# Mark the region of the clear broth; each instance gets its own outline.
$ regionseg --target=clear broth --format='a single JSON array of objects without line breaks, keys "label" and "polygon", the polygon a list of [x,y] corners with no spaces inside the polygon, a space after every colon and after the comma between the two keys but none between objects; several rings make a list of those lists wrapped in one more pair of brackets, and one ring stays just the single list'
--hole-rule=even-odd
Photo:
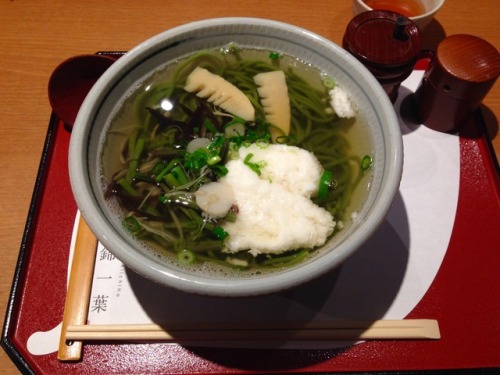
[{"label": "clear broth", "polygon": [[[101,150],[101,164],[103,180],[103,190],[107,189],[112,178],[122,166],[116,152],[128,138],[135,120],[134,101],[137,96],[155,82],[168,81],[182,60],[174,63],[167,64],[143,79],[129,91],[116,107],[111,118]],[[369,138],[363,133],[367,125],[363,123],[363,116],[359,116],[354,120],[339,120],[334,125],[342,128],[344,134],[351,146],[351,153],[361,157],[367,154],[373,154]],[[322,81],[327,75],[309,64],[289,56],[283,56],[281,62],[281,69],[285,70],[291,68],[315,88],[322,88]],[[179,267],[187,268],[191,271],[227,276],[232,275],[239,277],[249,277],[253,275],[280,271],[280,269],[254,269],[249,272],[233,271],[229,268],[215,263],[204,262],[199,264]],[[366,198],[369,188],[371,173],[367,173],[362,180],[352,195],[350,203],[345,213],[345,227],[349,226],[348,219],[352,213],[360,210]],[[134,240],[141,246],[143,251],[149,253],[177,267],[179,265],[175,260],[175,255],[172,250],[168,250],[154,243],[144,241]],[[245,59],[268,61],[269,51],[250,49],[241,49],[240,54]],[[108,201],[120,222],[126,213],[115,198]],[[313,254],[317,255],[321,251],[314,251]]]}]

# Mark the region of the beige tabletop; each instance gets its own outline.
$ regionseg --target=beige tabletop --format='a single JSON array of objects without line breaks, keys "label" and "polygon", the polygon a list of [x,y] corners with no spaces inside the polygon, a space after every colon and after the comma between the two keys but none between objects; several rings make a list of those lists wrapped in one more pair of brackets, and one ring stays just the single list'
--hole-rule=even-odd
[{"label": "beige tabletop", "polygon": [[[47,82],[52,71],[61,61],[74,55],[107,50],[128,50],[145,39],[174,26],[199,19],[229,16],[241,16],[269,18],[294,24],[312,31],[340,44],[345,28],[352,16],[351,0],[308,0],[224,1],[210,0],[158,1],[152,0],[130,1],[107,0],[94,1],[5,0],[0,2],[0,160],[1,164],[0,227],[0,312],[2,326],[29,206],[51,111],[47,96]],[[498,0],[476,0],[472,2],[460,0],[447,0],[434,21],[424,32],[424,47],[432,48],[446,35],[465,33],[482,37],[500,49],[500,36],[498,29],[500,11]],[[497,117],[500,113],[500,83],[496,83],[485,99],[483,109],[496,154],[500,156],[500,140]],[[0,374],[15,374],[19,372],[4,351],[0,351]]]}]

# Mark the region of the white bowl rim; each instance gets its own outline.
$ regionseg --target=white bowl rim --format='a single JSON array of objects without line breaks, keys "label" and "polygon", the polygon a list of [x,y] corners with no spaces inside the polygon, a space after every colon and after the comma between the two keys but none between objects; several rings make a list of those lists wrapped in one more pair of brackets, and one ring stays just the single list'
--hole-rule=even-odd
[{"label": "white bowl rim", "polygon": [[[118,258],[128,267],[140,274],[164,285],[176,288],[187,292],[218,296],[248,296],[272,293],[296,286],[330,271],[333,259],[340,264],[365,242],[385,218],[397,193],[402,173],[403,155],[403,146],[398,120],[391,102],[377,81],[365,67],[339,46],[331,41],[308,30],[289,24],[277,21],[259,18],[239,17],[225,17],[196,21],[167,30],[145,41],[133,48],[113,64],[101,77],[90,91],[79,111],[71,137],[69,155],[69,168],[71,185],[75,199],[82,215],[96,236],[105,247],[112,247],[114,243],[126,246],[114,251]],[[84,125],[95,111],[94,103],[106,89],[113,76],[161,41],[199,28],[223,26],[228,25],[251,25],[285,28],[313,39],[333,49],[364,75],[362,77],[370,82],[371,89],[375,90],[380,109],[393,126],[389,133],[389,142],[392,146],[392,159],[387,161],[389,171],[385,179],[384,194],[377,198],[376,213],[367,218],[365,225],[359,228],[356,241],[349,252],[332,251],[322,257],[326,261],[297,266],[293,271],[299,276],[292,278],[286,273],[273,275],[272,277],[233,280],[229,283],[223,279],[212,279],[208,282],[206,278],[163,269],[156,263],[148,259],[136,263],[137,253],[130,248],[114,233],[105,231],[107,222],[100,217],[93,214],[92,210],[96,203],[92,199],[90,190],[84,182],[87,178],[80,165],[85,156],[84,142],[78,140],[86,139],[88,127]],[[314,268],[314,276],[310,276],[306,270]],[[294,270],[304,268],[300,274]]]},{"label": "white bowl rim", "polygon": [[[424,13],[417,16],[408,17],[413,21],[417,21],[417,22],[425,19],[428,17],[433,16],[443,5],[445,1],[446,0],[437,0],[437,2],[435,6],[431,9]],[[356,3],[367,11],[369,11],[374,10],[369,6],[362,0],[354,0],[354,1],[358,2]]]}]

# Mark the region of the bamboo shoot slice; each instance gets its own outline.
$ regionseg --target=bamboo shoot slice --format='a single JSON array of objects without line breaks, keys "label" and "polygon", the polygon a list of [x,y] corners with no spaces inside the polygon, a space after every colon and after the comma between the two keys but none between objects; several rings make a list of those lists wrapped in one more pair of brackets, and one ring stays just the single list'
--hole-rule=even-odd
[{"label": "bamboo shoot slice", "polygon": [[254,121],[255,117],[255,110],[250,100],[242,91],[219,75],[214,74],[203,68],[197,67],[188,75],[184,89],[189,92],[194,92],[199,98],[205,98],[210,102],[231,114],[242,118],[247,121]]},{"label": "bamboo shoot slice", "polygon": [[290,131],[291,114],[290,103],[285,75],[283,71],[279,70],[270,72],[260,73],[254,76],[254,82],[259,86],[257,90],[264,110],[266,121],[277,127],[278,129],[271,128],[271,134],[274,142],[278,136],[288,135]]}]

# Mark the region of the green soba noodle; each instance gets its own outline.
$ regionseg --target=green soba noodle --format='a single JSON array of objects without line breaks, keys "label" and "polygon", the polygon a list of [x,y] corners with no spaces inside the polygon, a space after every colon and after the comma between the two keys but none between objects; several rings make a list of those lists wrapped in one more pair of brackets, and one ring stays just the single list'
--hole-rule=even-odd
[{"label": "green soba noodle", "polygon": [[[125,208],[131,212],[123,222],[137,238],[156,243],[158,248],[173,250],[182,263],[190,263],[195,257],[198,262],[207,260],[228,264],[226,258],[246,260],[251,266],[266,267],[278,267],[291,265],[303,260],[313,249],[300,249],[277,255],[261,255],[254,257],[246,252],[227,254],[221,252],[222,240],[203,233],[207,229],[216,230],[217,224],[206,220],[195,207],[192,200],[156,181],[152,181],[151,172],[158,163],[166,164],[180,154],[174,147],[179,130],[176,124],[189,121],[201,101],[195,95],[183,89],[187,76],[196,67],[202,67],[226,79],[246,94],[255,108],[256,119],[264,119],[264,113],[253,78],[256,74],[281,69],[280,65],[286,66],[284,70],[291,106],[291,136],[283,138],[286,142],[313,152],[325,170],[333,172],[335,186],[329,192],[328,199],[318,204],[328,210],[337,221],[343,221],[353,192],[363,175],[360,157],[351,155],[350,144],[344,133],[345,128],[333,112],[324,110],[329,106],[328,88],[320,85],[313,86],[302,74],[278,59],[263,61],[262,55],[270,52],[243,51],[232,49],[231,53],[224,54],[216,51],[203,51],[177,63],[174,69],[165,73],[159,72],[149,80],[151,84],[148,89],[139,92],[131,97],[136,124],[127,139],[123,154],[123,169],[116,173],[114,179],[117,183],[112,188]],[[177,120],[164,130],[160,130],[159,119],[150,108],[158,108],[158,103],[166,97],[175,103],[168,117]],[[183,192],[193,192],[203,183],[209,181],[208,176],[188,174],[189,185]],[[148,202],[157,200],[160,193],[170,197],[175,204],[155,205]],[[134,196],[138,186],[147,184],[151,186],[147,192]],[[259,54],[259,58],[242,56],[245,52]],[[227,122],[231,117],[222,117],[216,108],[214,114],[219,118],[225,118]],[[315,79],[320,82],[320,73],[314,70]],[[183,102],[183,107],[175,104]],[[163,79],[162,74],[169,78]]]}]

